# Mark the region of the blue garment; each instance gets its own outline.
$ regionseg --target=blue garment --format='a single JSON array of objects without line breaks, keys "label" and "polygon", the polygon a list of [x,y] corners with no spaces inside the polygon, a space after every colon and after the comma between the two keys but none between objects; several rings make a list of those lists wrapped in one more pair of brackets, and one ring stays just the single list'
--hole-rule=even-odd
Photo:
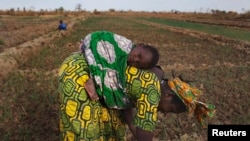
[{"label": "blue garment", "polygon": [[59,30],[66,30],[67,29],[67,25],[64,23],[60,23],[58,27]]}]

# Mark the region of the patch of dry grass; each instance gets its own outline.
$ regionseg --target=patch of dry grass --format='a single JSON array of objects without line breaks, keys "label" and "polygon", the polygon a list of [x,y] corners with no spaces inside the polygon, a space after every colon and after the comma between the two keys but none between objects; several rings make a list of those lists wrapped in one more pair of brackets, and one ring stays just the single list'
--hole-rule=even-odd
[{"label": "patch of dry grass", "polygon": [[[163,28],[144,24],[136,21],[135,15],[131,16],[100,15],[93,15],[84,21],[79,20],[79,24],[73,32],[64,38],[55,39],[53,42],[44,42],[43,47],[40,51],[30,55],[29,62],[22,62],[18,69],[11,74],[8,78],[4,80],[4,84],[0,86],[0,133],[0,138],[4,140],[45,140],[59,140],[59,125],[58,121],[59,105],[57,90],[57,79],[55,75],[60,64],[70,53],[78,50],[79,40],[89,33],[96,30],[108,30],[123,35],[132,40],[138,43],[143,42],[151,44],[158,48],[161,56],[160,63],[166,73],[166,77],[171,78],[171,71],[173,70],[178,74],[182,74],[184,78],[197,81],[193,83],[204,91],[204,95],[201,100],[214,104],[216,107],[217,112],[215,117],[208,120],[208,124],[250,124],[249,97],[250,73],[250,56],[243,50],[236,49],[234,45],[226,44],[222,40],[219,44],[211,40],[207,40],[203,37],[195,37],[185,33],[175,32],[167,28]],[[202,129],[198,124],[194,118],[190,117],[185,113],[179,114],[169,114],[165,116],[159,113],[159,118],[154,140],[156,141],[171,140],[201,140],[199,141],[207,140],[207,129]]]}]

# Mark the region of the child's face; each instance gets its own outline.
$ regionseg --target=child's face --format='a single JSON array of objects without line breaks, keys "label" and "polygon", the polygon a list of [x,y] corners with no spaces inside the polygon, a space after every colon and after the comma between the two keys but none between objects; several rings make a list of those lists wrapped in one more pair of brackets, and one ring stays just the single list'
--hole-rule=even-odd
[{"label": "child's face", "polygon": [[153,56],[152,52],[148,51],[150,50],[145,49],[141,46],[136,46],[138,47],[133,48],[130,53],[128,59],[128,65],[138,68],[145,69],[149,69],[151,61]]}]

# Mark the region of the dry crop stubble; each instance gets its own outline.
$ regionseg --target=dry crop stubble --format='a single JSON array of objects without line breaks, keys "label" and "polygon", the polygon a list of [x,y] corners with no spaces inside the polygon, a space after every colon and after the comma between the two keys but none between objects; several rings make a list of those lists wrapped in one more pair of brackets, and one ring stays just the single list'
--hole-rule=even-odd
[{"label": "dry crop stubble", "polygon": [[[243,124],[250,123],[249,119],[250,117],[248,108],[250,103],[249,98],[249,73],[250,69],[249,64],[249,55],[242,50],[235,48],[237,41],[231,42],[223,40],[216,42],[209,40],[202,36],[198,38],[187,32],[183,33],[179,31],[177,32],[171,30],[162,25],[154,26],[138,22],[133,17],[103,15],[101,14],[97,16],[91,16],[85,21],[79,21],[77,31],[67,35],[66,37],[71,39],[71,43],[64,43],[66,39],[59,39],[60,47],[53,41],[47,41],[40,42],[37,46],[43,45],[48,53],[42,57],[30,58],[35,62],[40,62],[46,64],[51,63],[50,66],[35,66],[27,65],[18,67],[20,73],[16,73],[11,77],[7,78],[5,83],[1,87],[1,94],[8,93],[7,97],[12,98],[11,93],[19,97],[13,101],[1,98],[1,107],[4,101],[5,111],[0,111],[7,117],[14,115],[15,119],[1,117],[2,123],[0,129],[4,133],[5,137],[16,139],[19,137],[42,138],[47,135],[48,140],[58,139],[58,104],[56,90],[57,83],[55,73],[60,61],[54,61],[56,56],[66,56],[72,52],[78,50],[80,38],[92,31],[102,29],[109,30],[128,37],[137,43],[144,42],[151,44],[157,47],[161,54],[160,64],[166,72],[166,77],[171,78],[171,71],[173,70],[179,74],[183,74],[184,78],[193,80],[197,80],[194,84],[204,91],[204,95],[202,100],[215,104],[217,113],[213,119],[208,119],[209,123],[218,124]],[[207,140],[207,130],[200,128],[196,121],[185,113],[181,114],[169,114],[165,116],[159,113],[159,122],[155,131],[155,141],[170,140]],[[45,130],[50,130],[50,137]],[[6,132],[13,131],[11,136]],[[241,42],[238,46],[242,47]],[[51,39],[52,35],[47,37]],[[22,54],[28,57],[28,54]],[[61,57],[61,61],[65,58]],[[49,108],[50,112],[46,112]],[[60,52],[60,55],[55,52]],[[149,15],[143,15],[148,17]]]}]

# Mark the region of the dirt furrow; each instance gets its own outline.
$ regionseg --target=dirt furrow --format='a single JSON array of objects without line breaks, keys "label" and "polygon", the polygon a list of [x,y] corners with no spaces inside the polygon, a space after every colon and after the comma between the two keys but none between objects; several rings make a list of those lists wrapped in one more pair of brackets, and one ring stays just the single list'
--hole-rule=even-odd
[{"label": "dirt furrow", "polygon": [[222,45],[226,45],[231,46],[238,50],[240,50],[248,54],[250,54],[250,42],[246,41],[237,40],[229,38],[223,36],[207,34],[207,33],[197,31],[186,29],[164,25],[152,22],[142,20],[134,19],[133,20],[133,21],[138,23],[153,26],[159,28],[166,29],[171,31],[177,33],[190,36],[197,38],[202,39],[205,41],[211,42]]},{"label": "dirt furrow", "polygon": [[[0,53],[0,69],[1,67],[0,76],[0,84],[4,83],[4,79],[14,70],[18,70],[16,69],[20,66],[19,65],[27,61],[31,55],[31,54],[38,53],[44,46],[49,44],[52,41],[57,38],[61,38],[60,33],[59,31],[53,31],[39,37],[29,41],[23,43],[17,46],[8,48],[4,50],[4,51]],[[74,30],[74,26],[76,26],[77,22],[76,24],[77,20],[74,18],[72,18],[68,24],[68,29],[65,34],[69,34]]]}]

